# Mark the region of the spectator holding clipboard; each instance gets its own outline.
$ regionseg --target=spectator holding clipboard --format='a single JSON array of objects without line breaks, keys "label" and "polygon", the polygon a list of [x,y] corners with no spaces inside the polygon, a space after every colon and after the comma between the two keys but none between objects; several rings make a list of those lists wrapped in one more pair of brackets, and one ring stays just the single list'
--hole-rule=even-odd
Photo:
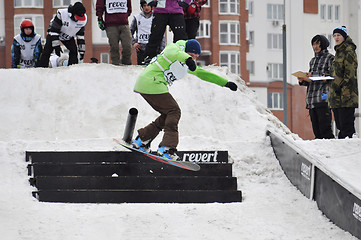
[{"label": "spectator holding clipboard", "polygon": [[310,60],[309,67],[310,65],[309,72],[303,74],[295,74],[299,80],[299,85],[307,87],[306,104],[306,108],[309,109],[309,113],[314,134],[316,139],[327,139],[334,138],[332,131],[331,124],[332,116],[330,108],[328,106],[328,95],[329,81],[327,80],[311,81],[310,76],[329,76],[331,73],[331,67],[334,56],[328,52],[327,48],[329,45],[328,39],[322,35],[317,35],[312,38],[311,43],[315,56]]}]

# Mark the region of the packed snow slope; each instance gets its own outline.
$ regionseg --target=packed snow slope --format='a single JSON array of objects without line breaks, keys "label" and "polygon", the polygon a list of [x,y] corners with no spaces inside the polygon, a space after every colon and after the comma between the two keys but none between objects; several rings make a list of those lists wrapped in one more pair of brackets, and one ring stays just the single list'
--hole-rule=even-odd
[{"label": "packed snow slope", "polygon": [[[145,126],[159,115],[138,95],[133,92],[133,85],[143,66],[116,66],[101,64],[81,64],[76,66],[47,69],[30,69],[22,70],[0,69],[0,173],[1,177],[0,192],[0,236],[1,240],[36,239],[82,240],[115,239],[247,239],[252,240],[285,239],[355,239],[332,223],[318,210],[316,203],[306,198],[287,180],[274,155],[269,138],[265,136],[266,129],[272,129],[296,140],[302,141],[293,134],[262,105],[257,101],[253,92],[247,88],[241,79],[224,68],[210,66],[205,68],[237,83],[240,88],[237,92],[203,81],[192,75],[174,83],[170,90],[183,111],[179,126],[180,138],[179,150],[228,150],[233,166],[233,173],[238,179],[238,187],[243,193],[243,202],[227,204],[73,204],[39,202],[30,195],[34,188],[29,185],[24,151],[56,151],[79,150],[104,151],[125,150],[111,141],[113,137],[122,137],[129,108],[135,107],[139,110],[137,128]],[[154,149],[159,142],[158,138],[153,145]]]}]

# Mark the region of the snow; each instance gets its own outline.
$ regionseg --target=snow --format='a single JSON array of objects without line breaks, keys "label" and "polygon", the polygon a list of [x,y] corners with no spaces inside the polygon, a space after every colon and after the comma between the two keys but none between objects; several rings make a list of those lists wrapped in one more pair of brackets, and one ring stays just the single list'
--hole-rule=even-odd
[{"label": "snow", "polygon": [[[24,151],[61,151],[76,150],[104,151],[125,150],[111,140],[122,135],[129,108],[136,107],[139,111],[136,128],[143,127],[158,115],[140,96],[132,91],[136,79],[143,68],[139,66],[115,66],[103,64],[82,64],[75,66],[47,69],[32,69],[22,70],[0,69],[0,123],[0,173],[2,177],[0,187],[0,238],[5,240],[22,239],[69,239],[73,240],[126,239],[246,239],[254,240],[287,239],[341,239],[346,240],[355,238],[332,223],[319,211],[315,202],[304,197],[286,178],[273,152],[266,130],[271,129],[290,139],[324,165],[329,165],[331,170],[342,169],[339,176],[351,182],[361,180],[355,175],[347,175],[348,168],[360,169],[360,139],[304,141],[292,133],[257,100],[254,93],[246,87],[241,79],[224,68],[209,66],[205,68],[238,83],[240,91],[235,92],[200,80],[191,74],[171,87],[171,92],[183,110],[179,126],[180,136],[179,150],[228,150],[233,166],[233,174],[238,178],[238,187],[243,193],[242,203],[219,204],[75,204],[38,202],[30,193],[35,189],[29,185]],[[153,148],[158,145],[160,138],[153,143]]]}]

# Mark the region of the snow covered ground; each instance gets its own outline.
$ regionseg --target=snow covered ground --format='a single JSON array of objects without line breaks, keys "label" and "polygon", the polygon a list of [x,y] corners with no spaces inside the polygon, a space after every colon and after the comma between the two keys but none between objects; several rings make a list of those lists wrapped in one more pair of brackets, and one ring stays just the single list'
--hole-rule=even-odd
[{"label": "snow covered ground", "polygon": [[[173,85],[170,90],[182,109],[182,116],[179,127],[180,135],[179,150],[228,150],[233,166],[233,173],[238,179],[238,187],[243,193],[243,202],[227,204],[73,204],[39,202],[30,195],[34,188],[29,185],[24,151],[47,150],[53,151],[72,150],[125,150],[111,140],[122,135],[129,108],[136,107],[139,111],[137,127],[142,127],[158,116],[140,96],[132,91],[135,80],[142,70],[140,66],[116,66],[101,64],[82,64],[77,66],[48,69],[32,69],[22,70],[0,69],[0,172],[1,176],[0,191],[0,238],[4,240],[67,239],[71,240],[126,239],[245,239],[253,240],[290,239],[339,239],[346,240],[355,238],[332,223],[318,210],[316,203],[303,196],[286,178],[272,150],[269,138],[265,136],[266,129],[273,129],[292,139],[302,148],[306,149],[316,158],[322,158],[326,161],[343,155],[342,148],[354,159],[361,159],[360,139],[303,141],[293,134],[255,99],[255,94],[245,86],[243,81],[225,69],[211,66],[205,68],[236,82],[241,90],[236,92],[202,81],[191,75]],[[332,162],[334,169],[340,164],[340,160]],[[159,139],[154,142],[153,148],[158,145]]]}]

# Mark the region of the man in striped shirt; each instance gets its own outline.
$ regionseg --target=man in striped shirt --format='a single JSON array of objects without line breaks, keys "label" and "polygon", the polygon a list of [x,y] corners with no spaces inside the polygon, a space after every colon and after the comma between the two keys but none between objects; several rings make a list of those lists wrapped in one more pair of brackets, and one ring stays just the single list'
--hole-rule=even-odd
[{"label": "man in striped shirt", "polygon": [[[307,86],[306,107],[309,111],[311,121],[314,134],[316,139],[327,139],[334,138],[331,127],[332,115],[330,110],[328,106],[328,93],[329,81],[324,80],[318,81],[312,81],[308,78],[298,78],[299,84],[303,86]],[[329,41],[325,36],[321,35],[317,35],[312,38],[311,42],[315,55],[311,60],[309,64],[310,68],[307,74],[308,77],[313,76],[330,76],[332,64],[334,56],[328,52],[327,48],[329,45]]]}]

